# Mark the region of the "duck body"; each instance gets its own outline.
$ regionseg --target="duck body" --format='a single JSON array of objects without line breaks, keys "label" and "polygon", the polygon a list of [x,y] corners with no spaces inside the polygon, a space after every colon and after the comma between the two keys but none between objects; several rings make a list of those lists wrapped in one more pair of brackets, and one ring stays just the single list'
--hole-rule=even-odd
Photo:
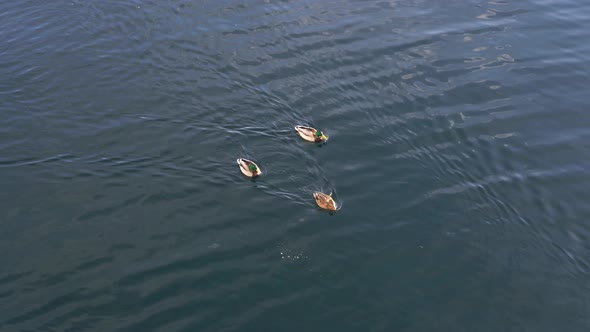
[{"label": "duck body", "polygon": [[307,141],[312,142],[322,142],[327,141],[328,137],[327,137],[320,131],[312,127],[300,126],[299,125],[294,127],[300,137]]},{"label": "duck body", "polygon": [[253,161],[243,158],[238,158],[237,160],[237,164],[238,164],[241,171],[245,176],[252,177],[256,177],[263,173],[262,172],[258,166]]},{"label": "duck body", "polygon": [[315,192],[314,191],[313,196],[318,206],[323,209],[331,211],[336,211],[337,209],[336,204],[333,198],[331,197],[332,193],[328,195],[320,192]]}]

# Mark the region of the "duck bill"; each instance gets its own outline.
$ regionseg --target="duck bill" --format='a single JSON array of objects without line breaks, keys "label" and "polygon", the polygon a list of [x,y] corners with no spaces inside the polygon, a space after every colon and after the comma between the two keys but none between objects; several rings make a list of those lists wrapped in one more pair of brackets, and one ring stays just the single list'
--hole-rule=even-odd
[{"label": "duck bill", "polygon": [[326,140],[329,138],[327,137],[326,136],[322,134],[321,138],[322,140]]}]

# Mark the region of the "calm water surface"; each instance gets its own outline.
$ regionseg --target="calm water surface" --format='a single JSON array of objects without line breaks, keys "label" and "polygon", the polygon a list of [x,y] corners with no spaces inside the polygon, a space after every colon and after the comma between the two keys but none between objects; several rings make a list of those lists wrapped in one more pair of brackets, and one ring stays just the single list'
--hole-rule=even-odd
[{"label": "calm water surface", "polygon": [[[590,324],[590,102],[590,2],[572,0],[408,1],[235,1],[137,1],[22,1],[2,1],[0,12],[0,331],[494,331],[588,331]],[[323,147],[306,143],[293,134],[296,123],[322,128],[331,139]],[[343,209],[332,215],[317,209],[311,194],[317,190],[332,192]],[[234,160],[241,156],[257,160],[265,175],[253,181],[241,175]]]}]

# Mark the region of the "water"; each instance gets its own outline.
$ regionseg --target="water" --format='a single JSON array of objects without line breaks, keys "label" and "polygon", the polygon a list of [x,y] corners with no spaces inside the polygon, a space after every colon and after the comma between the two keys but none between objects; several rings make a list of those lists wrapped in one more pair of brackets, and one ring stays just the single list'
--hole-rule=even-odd
[{"label": "water", "polygon": [[[588,190],[590,184],[589,45],[590,4],[583,1],[274,1],[81,1],[25,1],[0,3],[0,212],[0,331],[587,331],[590,323],[590,209]],[[325,146],[304,143],[291,128],[298,123],[323,129],[330,138]],[[316,208],[311,193],[315,191],[333,192],[342,209],[332,215]],[[265,174],[254,181],[242,176],[234,161],[238,156],[256,160]]]}]

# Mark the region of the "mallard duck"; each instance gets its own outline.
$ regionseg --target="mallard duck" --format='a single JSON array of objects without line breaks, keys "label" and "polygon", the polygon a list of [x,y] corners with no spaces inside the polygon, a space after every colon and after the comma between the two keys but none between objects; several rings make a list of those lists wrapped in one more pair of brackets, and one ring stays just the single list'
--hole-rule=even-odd
[{"label": "mallard duck", "polygon": [[331,197],[332,193],[328,195],[325,194],[320,192],[315,192],[314,191],[313,196],[316,201],[317,205],[321,208],[331,211],[333,211],[337,210],[336,204],[333,198]]},{"label": "mallard duck", "polygon": [[299,135],[301,137],[307,141],[314,142],[319,142],[326,141],[328,138],[320,131],[315,129],[315,128],[303,126],[294,126],[295,129]]},{"label": "mallard duck", "polygon": [[237,160],[237,164],[239,165],[241,172],[245,175],[249,177],[256,177],[263,173],[262,172],[258,166],[252,161],[244,158],[238,158]]}]

